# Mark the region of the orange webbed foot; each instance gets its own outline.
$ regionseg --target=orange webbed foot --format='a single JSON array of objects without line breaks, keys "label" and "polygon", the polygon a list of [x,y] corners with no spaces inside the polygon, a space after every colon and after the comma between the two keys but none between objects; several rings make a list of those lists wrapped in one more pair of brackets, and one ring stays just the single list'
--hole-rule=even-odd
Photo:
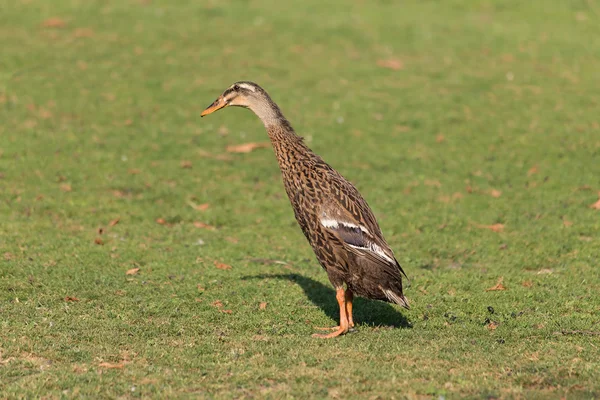
[{"label": "orange webbed foot", "polygon": [[327,334],[313,334],[312,337],[316,338],[325,339],[337,337],[345,334],[348,332],[348,328],[340,327],[335,327],[339,329],[331,333]]}]

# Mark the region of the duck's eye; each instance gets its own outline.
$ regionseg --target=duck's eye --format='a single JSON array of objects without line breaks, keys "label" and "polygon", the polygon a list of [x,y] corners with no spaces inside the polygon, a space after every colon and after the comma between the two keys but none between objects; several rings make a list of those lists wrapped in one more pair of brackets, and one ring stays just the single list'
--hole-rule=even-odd
[{"label": "duck's eye", "polygon": [[234,85],[233,89],[236,91],[237,91],[241,88],[237,85],[238,84]]}]

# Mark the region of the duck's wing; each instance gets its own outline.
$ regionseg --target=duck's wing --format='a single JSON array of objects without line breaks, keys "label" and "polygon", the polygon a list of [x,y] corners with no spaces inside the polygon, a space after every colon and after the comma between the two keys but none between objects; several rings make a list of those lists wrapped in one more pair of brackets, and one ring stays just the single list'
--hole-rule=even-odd
[{"label": "duck's wing", "polygon": [[330,232],[334,234],[344,243],[347,250],[359,256],[367,259],[382,269],[391,273],[398,272],[407,276],[395,258],[393,252],[383,237],[378,224],[369,206],[354,186],[334,171],[332,170],[330,178],[331,185],[328,195],[321,204],[318,215],[320,224]]}]

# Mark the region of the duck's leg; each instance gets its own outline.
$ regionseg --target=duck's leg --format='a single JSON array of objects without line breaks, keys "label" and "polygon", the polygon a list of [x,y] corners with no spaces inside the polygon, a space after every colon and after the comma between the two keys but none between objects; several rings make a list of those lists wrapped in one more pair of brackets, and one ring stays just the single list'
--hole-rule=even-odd
[{"label": "duck's leg", "polygon": [[348,287],[345,292],[345,301],[346,311],[348,322],[348,324],[349,328],[353,328],[355,324],[354,324],[352,311],[353,307],[353,292]]},{"label": "duck's leg", "polygon": [[349,327],[348,324],[348,319],[346,309],[346,299],[345,292],[343,288],[336,289],[336,298],[339,306],[340,314],[340,326],[331,329],[336,329],[336,331],[328,334],[313,334],[313,337],[326,339],[327,338],[331,338],[339,336],[348,332]]}]

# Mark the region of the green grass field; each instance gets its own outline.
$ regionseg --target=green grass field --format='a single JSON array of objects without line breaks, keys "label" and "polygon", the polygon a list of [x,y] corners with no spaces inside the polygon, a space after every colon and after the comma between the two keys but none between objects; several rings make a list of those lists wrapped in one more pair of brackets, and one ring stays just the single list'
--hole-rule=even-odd
[{"label": "green grass field", "polygon": [[[600,134],[600,3],[596,1],[314,1],[82,1],[4,0],[0,11],[0,398],[362,398],[600,398],[600,202]],[[269,142],[261,122],[248,110],[229,109],[200,120],[199,113],[236,80],[253,80],[264,86],[311,148],[360,188],[412,283],[406,291],[412,310],[361,299],[354,305],[358,331],[331,341],[311,338],[315,326],[335,325],[338,313],[333,289],[296,224],[270,147],[234,154],[227,146]]]}]

